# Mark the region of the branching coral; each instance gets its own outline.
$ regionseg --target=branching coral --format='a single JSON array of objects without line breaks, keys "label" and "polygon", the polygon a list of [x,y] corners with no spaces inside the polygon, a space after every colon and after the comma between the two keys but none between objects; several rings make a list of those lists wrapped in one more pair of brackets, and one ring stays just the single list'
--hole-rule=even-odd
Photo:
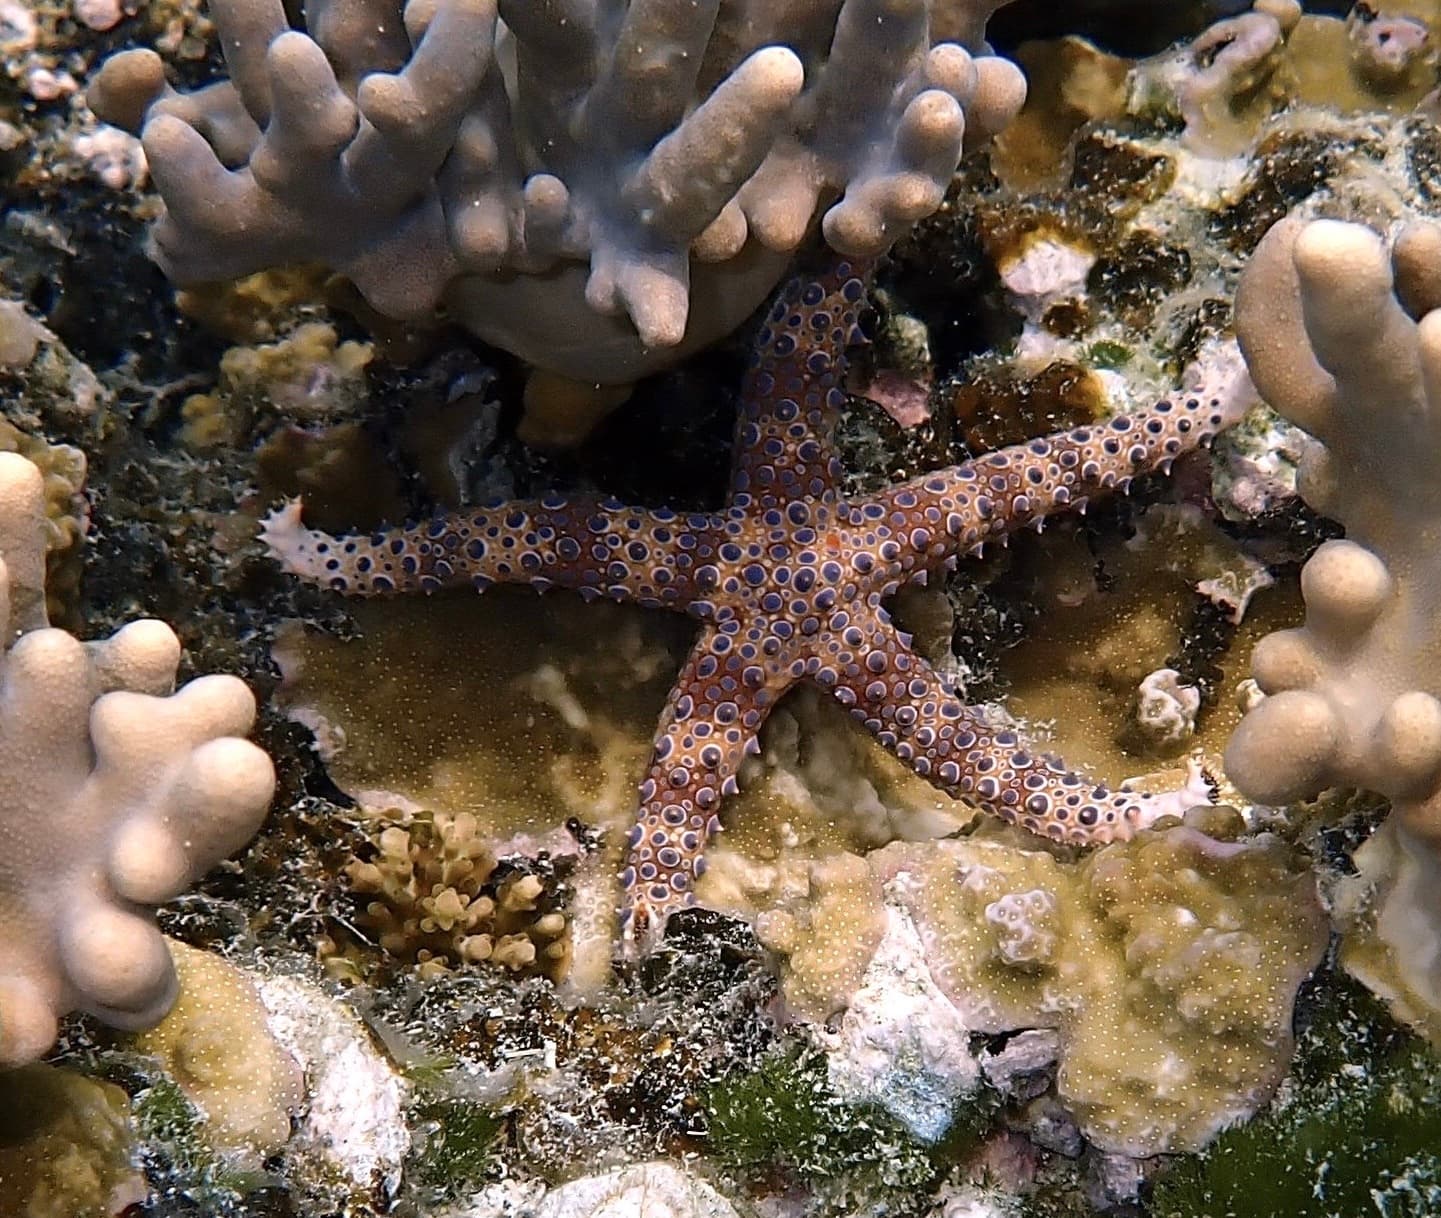
[{"label": "branching coral", "polygon": [[32,1061],[50,1047],[60,1015],[78,1008],[124,1028],[158,1020],[175,997],[172,957],[144,909],[169,899],[251,836],[268,806],[275,781],[270,761],[256,746],[240,738],[251,727],[255,704],[245,684],[230,676],[206,676],[173,690],[180,646],[172,630],[156,620],[133,622],[107,639],[87,645],[46,623],[44,577],[46,523],[44,479],[37,467],[17,454],[0,453],[0,610],[6,648],[0,660],[0,779],[6,847],[0,858],[0,921],[6,932],[0,947],[0,1064]]},{"label": "branching coral", "polygon": [[1299,489],[1310,505],[1345,524],[1348,539],[1324,543],[1302,570],[1305,626],[1269,635],[1254,652],[1253,675],[1265,697],[1244,719],[1226,750],[1226,770],[1243,793],[1267,804],[1284,804],[1336,786],[1365,788],[1388,796],[1394,812],[1358,862],[1383,871],[1375,910],[1376,934],[1393,956],[1403,1013],[1441,1012],[1441,562],[1441,256],[1441,228],[1416,222],[1400,230],[1389,255],[1381,238],[1366,228],[1330,221],[1287,220],[1272,229],[1257,250],[1237,292],[1236,328],[1255,382],[1267,402],[1315,438],[1301,462]]},{"label": "branching coral", "polygon": [[353,889],[367,899],[360,922],[377,935],[381,946],[393,955],[416,962],[423,977],[457,965],[492,961],[515,972],[543,972],[553,977],[563,976],[570,959],[568,923],[540,875],[524,872],[498,873],[495,857],[472,814],[439,813],[412,818],[407,825],[393,824],[381,831],[374,860],[354,860],[346,870]]},{"label": "branching coral", "polygon": [[[581,0],[425,0],[307,5],[308,33],[291,30],[280,0],[222,0],[212,6],[231,80],[183,96],[166,85],[159,56],[140,49],[107,61],[88,96],[98,114],[142,135],[154,179],[169,208],[154,232],[156,257],[181,284],[234,276],[272,265],[317,260],[350,276],[375,308],[394,317],[421,318],[442,305],[478,334],[545,367],[584,379],[623,381],[727,332],[755,307],[775,283],[819,206],[827,239],[845,254],[873,254],[887,247],[902,227],[937,208],[967,139],[996,132],[1019,108],[1025,84],[1013,64],[951,43],[930,44],[930,0],[842,0],[780,5],[734,0],[639,0],[623,5]],[[976,36],[984,3],[947,16],[962,31]]]}]

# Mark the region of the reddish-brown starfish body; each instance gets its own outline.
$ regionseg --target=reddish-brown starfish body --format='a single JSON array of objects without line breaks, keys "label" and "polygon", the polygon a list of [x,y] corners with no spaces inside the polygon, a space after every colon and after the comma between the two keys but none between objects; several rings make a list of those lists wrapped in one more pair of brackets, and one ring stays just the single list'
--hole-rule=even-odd
[{"label": "reddish-brown starfish body", "polygon": [[854,499],[843,498],[831,431],[843,400],[844,354],[865,296],[868,268],[841,260],[820,277],[799,277],[779,295],[760,332],[742,390],[729,503],[717,513],[680,514],[580,496],[509,502],[367,537],[335,537],[303,528],[294,502],[266,521],[267,544],[288,571],[348,594],[369,595],[503,581],[683,609],[702,627],[661,716],[624,874],[626,915],[632,937],[652,937],[672,910],[690,903],[723,799],[736,790],[737,771],[769,712],[793,684],[808,679],[827,689],[893,753],[931,783],[1039,834],[1082,845],[1124,838],[1165,812],[1185,810],[1185,797],[1108,789],[1033,750],[965,704],[892,623],[882,604],[897,589],[1054,512],[1083,509],[1088,496],[1118,489],[1206,441],[1229,422],[1219,400],[1200,390],[1106,422],[1030,441]]}]

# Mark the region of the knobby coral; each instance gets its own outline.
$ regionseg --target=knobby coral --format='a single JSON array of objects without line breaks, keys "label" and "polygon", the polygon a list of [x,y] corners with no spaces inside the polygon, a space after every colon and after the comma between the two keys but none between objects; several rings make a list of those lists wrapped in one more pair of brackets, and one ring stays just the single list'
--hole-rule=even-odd
[{"label": "knobby coral", "polygon": [[169,627],[154,619],[131,623],[106,640],[86,644],[47,623],[44,585],[46,521],[44,480],[35,465],[15,453],[0,453],[0,625],[6,646],[0,658],[0,778],[6,846],[0,862],[0,1065],[22,1064],[43,1054],[55,1037],[59,1016],[78,1008],[122,1028],[156,1021],[174,1000],[176,985],[170,953],[144,908],[168,900],[253,834],[271,799],[275,778],[267,755],[241,737],[254,721],[254,699],[241,680],[210,675],[173,689],[181,645]]},{"label": "knobby coral", "polygon": [[703,625],[660,720],[625,875],[631,933],[645,939],[679,906],[690,903],[723,797],[734,792],[742,759],[758,748],[757,731],[786,690],[807,678],[828,689],[886,747],[928,781],[1039,833],[1075,843],[1105,842],[1206,797],[1190,788],[1165,796],[1110,789],[1088,781],[969,707],[894,626],[882,602],[901,588],[954,565],[960,556],[1056,513],[1084,508],[1088,496],[1125,489],[1138,474],[1168,467],[1181,452],[1203,444],[1229,421],[1229,390],[1205,386],[1100,426],[1062,432],[894,485],[867,499],[845,499],[831,434],[844,398],[845,355],[865,293],[866,268],[837,259],[820,276],[798,275],[771,309],[742,389],[729,501],[721,511],[686,515],[586,497],[494,503],[481,510],[366,537],[339,538],[303,527],[298,500],[268,518],[265,531],[271,551],[289,571],[344,592],[365,595],[517,581],[686,611]]},{"label": "knobby coral", "polygon": [[346,870],[353,890],[367,899],[358,920],[391,955],[416,962],[421,976],[433,976],[453,966],[491,960],[515,972],[541,971],[554,978],[563,976],[570,959],[566,916],[556,908],[555,893],[539,875],[518,870],[498,873],[496,856],[480,832],[475,815],[441,813],[404,818],[408,823],[390,824],[379,833],[374,858],[350,862]]},{"label": "knobby coral", "polygon": [[[149,50],[127,51],[107,61],[88,96],[105,119],[139,133],[167,211],[156,227],[154,249],[161,266],[180,284],[225,278],[279,264],[318,261],[349,276],[378,311],[400,318],[424,318],[441,306],[479,335],[544,367],[583,379],[623,382],[733,329],[773,288],[820,206],[829,243],[852,256],[878,253],[906,226],[938,207],[963,147],[1000,129],[1021,106],[1025,81],[1009,62],[950,43],[930,44],[931,0],[829,0],[804,4],[751,0],[638,0],[622,5],[583,0],[372,0],[307,4],[307,33],[291,29],[281,0],[218,0],[211,6],[232,78],[183,96],[166,85],[160,58]],[[989,4],[968,3],[946,16],[977,42]]]},{"label": "knobby coral", "polygon": [[1441,1009],[1441,557],[1441,227],[1415,222],[1401,229],[1389,253],[1378,235],[1359,225],[1290,219],[1270,230],[1243,276],[1236,304],[1236,330],[1257,387],[1270,404],[1314,438],[1301,464],[1299,490],[1309,504],[1346,525],[1347,539],[1325,543],[1302,569],[1305,625],[1268,636],[1255,650],[1252,674],[1265,697],[1246,715],[1227,748],[1226,771],[1247,796],[1272,805],[1310,797],[1329,787],[1359,787],[1388,796],[1394,811],[1358,861],[1384,870],[1376,898],[1375,931],[1394,957],[1406,1013]]}]

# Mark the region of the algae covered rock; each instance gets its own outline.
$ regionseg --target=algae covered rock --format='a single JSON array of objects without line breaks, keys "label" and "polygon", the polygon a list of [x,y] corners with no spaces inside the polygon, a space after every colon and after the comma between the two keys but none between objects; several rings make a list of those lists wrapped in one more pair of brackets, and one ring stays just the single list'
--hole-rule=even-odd
[{"label": "algae covered rock", "polygon": [[1297,1215],[1384,1215],[1388,1218],[1430,1218],[1441,1210],[1441,1128],[1435,1098],[1441,1088],[1441,1058],[1433,1047],[1390,1020],[1378,1000],[1342,978],[1331,977],[1306,1017],[1291,1078],[1270,1108],[1252,1122],[1226,1130],[1202,1157],[1177,1161],[1155,1184],[1150,1212],[1157,1218],[1196,1218],[1201,1215],[1243,1215],[1247,1218],[1292,1218]]}]

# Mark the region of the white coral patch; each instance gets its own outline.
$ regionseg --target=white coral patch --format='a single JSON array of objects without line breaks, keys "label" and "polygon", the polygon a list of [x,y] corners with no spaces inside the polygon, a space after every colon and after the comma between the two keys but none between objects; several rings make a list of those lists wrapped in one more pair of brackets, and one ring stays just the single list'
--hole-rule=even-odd
[{"label": "white coral patch", "polygon": [[281,976],[257,981],[272,1035],[303,1067],[307,1084],[307,1110],[291,1145],[292,1156],[312,1155],[358,1187],[368,1189],[380,1184],[391,1192],[399,1182],[401,1166],[411,1141],[405,1115],[409,1087],[373,1044],[364,1026],[350,1010],[317,986],[301,979]]},{"label": "white coral patch", "polygon": [[835,1034],[816,1033],[828,1051],[828,1078],[839,1097],[858,1104],[878,1104],[924,1141],[936,1141],[949,1127],[957,1100],[971,1093],[977,1087],[981,1070],[969,1047],[969,1032],[959,1013],[938,988],[927,966],[925,950],[915,925],[904,911],[888,906],[885,934]]}]

